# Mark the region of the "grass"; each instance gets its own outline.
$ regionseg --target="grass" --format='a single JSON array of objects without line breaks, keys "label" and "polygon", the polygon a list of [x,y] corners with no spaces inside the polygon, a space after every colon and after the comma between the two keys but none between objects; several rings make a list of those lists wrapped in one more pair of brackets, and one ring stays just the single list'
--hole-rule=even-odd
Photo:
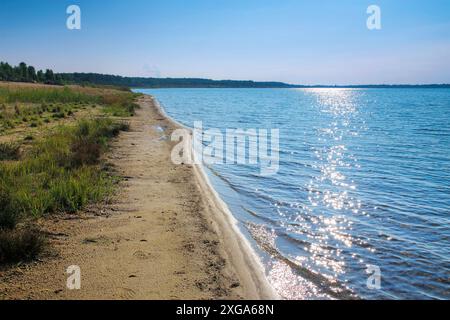
[{"label": "grass", "polygon": [[78,111],[84,109],[95,108],[101,105],[103,112],[107,115],[117,117],[128,117],[133,115],[137,106],[134,102],[137,94],[127,91],[122,91],[110,89],[86,88],[74,86],[56,87],[46,87],[0,86],[0,133],[8,133],[9,130],[24,125],[34,128],[56,121],[60,121],[70,116],[72,116]]},{"label": "grass", "polygon": [[[18,125],[23,125],[25,137],[13,143],[0,143],[0,264],[34,259],[45,246],[45,238],[31,225],[34,219],[53,214],[73,213],[91,203],[100,201],[112,193],[117,178],[107,171],[102,156],[108,149],[109,140],[128,128],[127,124],[112,117],[132,116],[137,106],[134,102],[135,95],[130,92],[107,89],[103,90],[95,88],[15,87],[4,87],[0,86],[0,127],[4,132]],[[76,110],[98,107],[104,112],[104,117],[76,118]],[[34,128],[43,127],[53,122],[58,122],[63,119],[64,123],[54,126],[43,134],[36,136],[31,133]]]},{"label": "grass", "polygon": [[104,113],[117,117],[124,117],[133,116],[138,106],[134,101],[136,95],[128,93],[120,93],[122,94],[111,95],[102,97],[102,102],[104,106]]},{"label": "grass", "polygon": [[138,105],[133,102],[125,102],[121,104],[111,104],[104,107],[104,112],[113,116],[118,117],[126,117],[133,116]]},{"label": "grass", "polygon": [[24,219],[41,217],[47,214],[62,212],[75,212],[89,203],[99,201],[112,192],[115,178],[107,172],[101,170],[99,166],[102,153],[107,150],[107,141],[128,126],[108,119],[79,120],[75,126],[61,126],[52,134],[36,142],[28,152],[18,161],[0,162],[0,205],[2,209],[0,213],[0,262],[12,261],[20,257],[29,258],[35,255],[43,246],[36,234],[25,231],[17,231],[17,223]]},{"label": "grass", "polygon": [[118,134],[126,126],[108,119],[79,120],[75,126],[61,126],[51,135],[37,141],[20,161],[0,163],[0,169],[1,197],[4,209],[0,214],[0,228],[8,225],[1,225],[1,221],[5,221],[9,224],[11,214],[15,216],[16,220],[28,215],[39,217],[50,212],[75,212],[90,202],[99,200],[110,192],[112,183],[110,176],[98,168],[101,154],[106,150],[108,140]]},{"label": "grass", "polygon": [[0,103],[13,103],[17,102],[38,103],[53,103],[51,102],[66,103],[78,102],[85,103],[100,103],[100,97],[96,95],[92,95],[71,89],[70,87],[58,88],[51,87],[45,88],[21,87],[22,88],[0,87]]}]

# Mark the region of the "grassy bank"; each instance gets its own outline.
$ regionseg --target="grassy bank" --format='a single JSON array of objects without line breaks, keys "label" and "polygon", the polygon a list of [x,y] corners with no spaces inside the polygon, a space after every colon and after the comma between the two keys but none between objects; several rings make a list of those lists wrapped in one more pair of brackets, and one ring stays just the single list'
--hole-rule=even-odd
[{"label": "grassy bank", "polygon": [[[88,204],[102,200],[112,192],[116,178],[106,169],[101,155],[107,151],[109,140],[128,128],[127,123],[114,117],[132,116],[136,106],[133,101],[135,94],[108,89],[82,88],[58,88],[41,86],[39,87],[0,87],[0,123],[3,127],[3,136],[8,136],[8,130],[13,130],[14,126],[21,126],[25,135],[31,132],[35,126],[24,126],[25,118],[31,118],[43,133],[35,139],[17,139],[6,142],[0,142],[0,263],[10,263],[34,258],[41,251],[46,241],[34,225],[35,219],[51,214],[59,214],[74,213]],[[93,116],[77,116],[78,110],[83,109],[101,109]],[[4,126],[8,120],[13,126]],[[55,113],[64,115],[55,117]],[[49,122],[55,122],[50,127]]]},{"label": "grassy bank", "polygon": [[101,107],[103,112],[109,115],[123,117],[132,115],[136,106],[134,102],[135,94],[129,92],[109,89],[75,87],[59,87],[51,86],[33,85],[25,86],[17,84],[0,86],[0,134],[6,134],[12,129],[20,127],[38,127],[44,124],[54,122],[71,116],[75,113],[84,110]]}]

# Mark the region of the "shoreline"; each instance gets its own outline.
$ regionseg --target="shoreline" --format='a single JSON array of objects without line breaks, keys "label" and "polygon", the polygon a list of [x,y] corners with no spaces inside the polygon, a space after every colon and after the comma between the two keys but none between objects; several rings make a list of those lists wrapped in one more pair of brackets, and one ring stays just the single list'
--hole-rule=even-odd
[{"label": "shoreline", "polygon": [[[130,123],[130,131],[121,133],[113,142],[105,160],[122,179],[113,199],[93,205],[76,214],[54,214],[35,222],[49,239],[50,249],[37,261],[0,269],[0,299],[39,299],[62,300],[122,299],[271,299],[276,297],[254,255],[245,241],[240,237],[234,220],[200,168],[187,165],[176,165],[171,162],[170,153],[175,143],[170,141],[171,131],[181,127],[158,107],[153,97],[144,95],[137,100],[141,108],[137,110],[135,116],[124,120]],[[81,271],[81,290],[69,290],[66,286],[68,277],[67,268],[73,265],[79,266]]]},{"label": "shoreline", "polygon": [[[216,221],[216,231],[221,239],[225,242],[225,248],[239,276],[246,282],[245,286],[253,291],[257,295],[252,299],[279,299],[278,295],[269,283],[264,273],[264,268],[256,253],[247,239],[238,228],[238,222],[227,205],[223,200],[215,189],[207,175],[204,166],[201,164],[193,166],[196,178],[205,197],[210,202]],[[188,130],[192,133],[192,129],[182,124],[167,114],[164,109],[154,96],[147,95],[153,100],[153,104],[161,116],[164,117],[174,125]]]}]

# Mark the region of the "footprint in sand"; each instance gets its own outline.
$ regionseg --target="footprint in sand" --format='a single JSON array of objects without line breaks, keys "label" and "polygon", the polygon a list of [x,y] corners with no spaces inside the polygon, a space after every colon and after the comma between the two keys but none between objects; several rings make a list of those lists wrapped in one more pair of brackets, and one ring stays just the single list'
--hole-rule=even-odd
[{"label": "footprint in sand", "polygon": [[137,251],[133,253],[133,256],[139,259],[143,260],[151,258],[151,255],[149,253],[142,251]]},{"label": "footprint in sand", "polygon": [[130,299],[134,297],[135,295],[136,294],[134,290],[128,288],[120,287],[122,288],[118,288],[118,294],[121,299]]}]

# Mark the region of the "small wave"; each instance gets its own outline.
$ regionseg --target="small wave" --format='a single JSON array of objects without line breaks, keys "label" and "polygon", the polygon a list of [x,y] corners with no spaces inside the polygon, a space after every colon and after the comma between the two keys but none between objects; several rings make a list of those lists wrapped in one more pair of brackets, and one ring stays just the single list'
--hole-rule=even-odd
[{"label": "small wave", "polygon": [[313,283],[320,291],[333,298],[338,299],[358,299],[358,296],[351,290],[337,280],[330,280],[318,273],[312,271],[298,264],[282,254],[276,247],[275,242],[275,236],[270,234],[264,226],[251,223],[247,223],[247,228],[259,247],[266,252],[273,258],[283,262],[296,272],[297,275]]}]

